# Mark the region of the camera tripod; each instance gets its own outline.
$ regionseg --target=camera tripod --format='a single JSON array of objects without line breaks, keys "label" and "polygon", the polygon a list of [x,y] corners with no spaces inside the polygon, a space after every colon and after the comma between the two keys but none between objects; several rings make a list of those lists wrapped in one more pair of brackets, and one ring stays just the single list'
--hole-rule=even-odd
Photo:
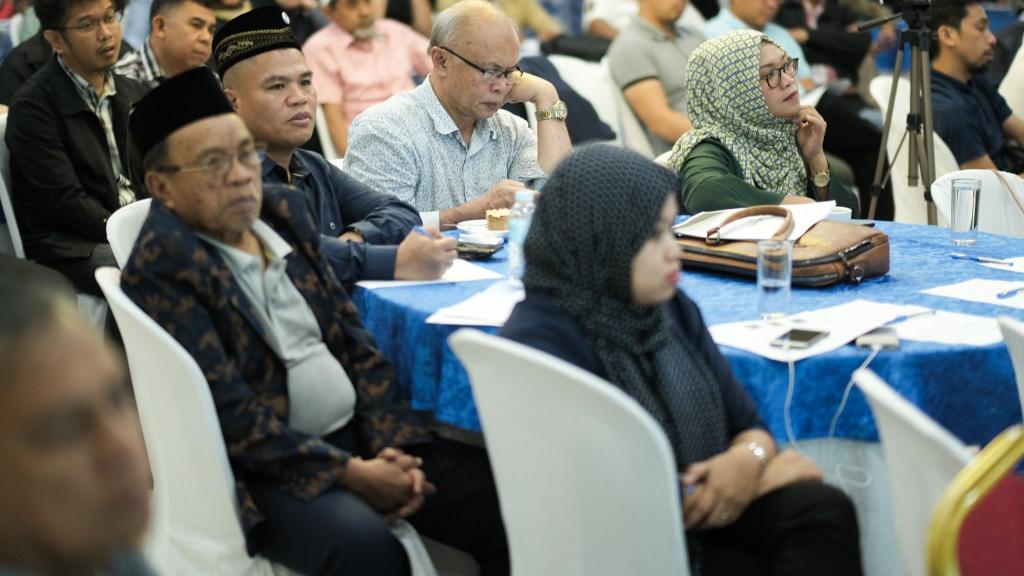
[{"label": "camera tripod", "polygon": [[881,18],[864,23],[857,29],[864,31],[896,19],[903,18],[907,24],[907,29],[901,32],[891,84],[875,174],[870,192],[871,198],[868,215],[872,220],[875,216],[879,194],[891,175],[892,166],[887,173],[885,167],[888,140],[892,127],[892,116],[903,64],[904,46],[909,44],[911,53],[910,65],[910,98],[905,131],[894,155],[894,165],[904,144],[908,142],[908,186],[917,186],[919,181],[923,184],[928,223],[933,225],[937,223],[936,209],[932,200],[930,188],[935,176],[934,149],[929,47],[932,34],[928,26],[930,2],[926,1],[912,0],[904,4],[902,11],[892,16]]}]

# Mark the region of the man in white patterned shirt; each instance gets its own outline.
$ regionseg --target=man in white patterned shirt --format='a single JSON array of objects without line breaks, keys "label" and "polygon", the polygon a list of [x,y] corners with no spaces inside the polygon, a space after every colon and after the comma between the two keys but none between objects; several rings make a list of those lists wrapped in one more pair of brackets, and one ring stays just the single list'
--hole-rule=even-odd
[{"label": "man in white patterned shirt", "polygon": [[212,9],[213,0],[154,0],[150,10],[151,29],[140,50],[118,62],[113,71],[137,80],[148,89],[154,88],[166,79],[196,67],[204,65],[210,58],[212,50],[212,41],[216,24],[215,14]]},{"label": "man in white patterned shirt", "polygon": [[[464,220],[483,218],[487,209],[510,207],[516,189],[538,186],[572,148],[564,121],[567,111],[551,83],[518,69],[519,45],[516,28],[510,19],[491,4],[477,0],[465,0],[437,15],[428,50],[434,70],[416,90],[396,95],[359,115],[351,125],[345,171],[376,190],[390,193],[419,209],[425,224],[448,227]],[[521,119],[499,108],[507,102],[531,102],[537,107],[538,125],[536,133]]]}]

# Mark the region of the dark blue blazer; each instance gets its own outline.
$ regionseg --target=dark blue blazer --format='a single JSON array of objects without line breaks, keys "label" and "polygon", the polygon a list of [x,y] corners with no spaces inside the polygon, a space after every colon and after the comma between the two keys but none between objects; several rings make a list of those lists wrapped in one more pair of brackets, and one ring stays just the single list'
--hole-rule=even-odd
[{"label": "dark blue blazer", "polygon": [[[299,499],[309,501],[338,483],[349,454],[319,438],[289,428],[287,368],[268,343],[268,337],[251,303],[217,251],[201,240],[174,214],[155,199],[121,279],[124,292],[177,340],[194,357],[208,380],[236,480],[243,523],[247,536],[262,519],[246,485],[251,478],[271,480]],[[393,368],[379,353],[370,333],[366,331],[351,300],[322,257],[316,224],[300,192],[265,187],[261,219],[273,227],[294,249],[287,257],[287,274],[316,315],[327,348],[343,366],[357,391],[356,413],[352,421],[361,456],[373,457],[384,447],[426,442],[427,436],[414,412],[399,397],[399,387]]]}]

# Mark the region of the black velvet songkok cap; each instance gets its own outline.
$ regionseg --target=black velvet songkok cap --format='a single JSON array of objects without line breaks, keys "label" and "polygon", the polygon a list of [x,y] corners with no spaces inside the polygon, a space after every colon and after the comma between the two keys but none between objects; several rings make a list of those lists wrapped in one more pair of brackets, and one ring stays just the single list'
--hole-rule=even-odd
[{"label": "black velvet songkok cap", "polygon": [[223,78],[227,70],[236,63],[267,51],[283,48],[302,49],[291,30],[289,17],[276,5],[270,5],[249,11],[227,22],[216,34],[213,41],[213,50],[219,75]]},{"label": "black velvet songkok cap", "polygon": [[165,81],[151,91],[135,105],[129,120],[130,133],[140,158],[144,158],[151,149],[163,141],[175,131],[187,125],[205,118],[234,112],[218,80],[210,70],[204,67],[197,67]]}]

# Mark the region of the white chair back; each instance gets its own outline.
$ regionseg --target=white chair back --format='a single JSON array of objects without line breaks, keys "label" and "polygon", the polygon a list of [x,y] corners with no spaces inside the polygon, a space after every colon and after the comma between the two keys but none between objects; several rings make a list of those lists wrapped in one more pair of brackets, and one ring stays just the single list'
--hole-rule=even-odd
[{"label": "white chair back", "polygon": [[998,322],[1014,369],[1022,411],[1024,414],[1024,323],[1006,316],[999,316]]},{"label": "white chair back", "polygon": [[273,573],[269,561],[248,556],[236,508],[235,485],[210,391],[201,370],[187,351],[129,299],[120,288],[120,271],[107,267],[97,270],[96,279],[110,304],[125,344],[133,386],[154,481],[154,522],[144,552],[158,573],[172,574],[268,575]]},{"label": "white chair back", "polygon": [[[621,90],[615,86],[615,97],[618,110],[618,124],[616,128],[625,147],[641,154],[648,158],[653,159],[655,155],[643,126],[638,117],[629,104]],[[602,66],[608,67],[607,60],[603,60]],[[607,75],[610,79],[610,71]]]},{"label": "white chair back", "polygon": [[[894,197],[895,221],[904,223],[927,224],[927,205],[924,199],[924,184],[920,183],[912,187],[908,185],[909,134],[901,148],[900,143],[907,129],[906,118],[909,111],[911,88],[909,80],[900,77],[897,87],[897,93],[893,109],[891,129],[886,147],[891,170],[890,180]],[[945,174],[958,170],[959,166],[951,152],[938,134],[934,134],[935,171],[936,179]],[[880,75],[870,82],[870,92],[885,115],[887,108],[892,79],[892,75]]]},{"label": "white chair back", "polygon": [[854,380],[866,397],[874,415],[887,467],[894,521],[904,565],[901,574],[909,576],[925,576],[927,572],[927,533],[933,509],[954,477],[972,457],[967,447],[949,432],[900,395],[867,368],[854,372]]},{"label": "white chair back", "polygon": [[1013,113],[1020,117],[1024,117],[1024,50],[1018,49],[1016,54],[1007,72],[999,86],[998,91],[1006,100]]},{"label": "white chair back", "polygon": [[448,340],[469,373],[497,485],[510,548],[514,576],[556,574],[560,576],[689,575],[681,514],[677,469],[666,437],[650,415],[623,392],[585,371],[529,347],[477,331],[462,328]]},{"label": "white chair back", "polygon": [[974,178],[981,181],[981,189],[977,208],[978,226],[980,231],[1020,237],[1024,237],[1024,180],[1015,174],[990,170],[971,169],[955,171],[936,179],[931,188],[933,199],[936,205],[939,225],[948,227],[950,222],[952,180],[959,178]]},{"label": "white chair back", "polygon": [[578,93],[589,101],[594,108],[599,118],[616,132],[617,136],[613,143],[622,143],[621,134],[619,130],[619,112],[616,97],[617,88],[612,81],[607,67],[601,64],[566,55],[551,55],[547,58],[556,69],[563,80]]},{"label": "white chair back", "polygon": [[2,114],[0,118],[0,203],[6,223],[7,233],[9,235],[11,251],[17,258],[24,258],[25,256],[20,233],[15,216],[13,202],[11,196],[10,157],[5,138],[7,114]]},{"label": "white chair back", "polygon": [[123,269],[127,263],[134,245],[149,212],[151,199],[147,198],[134,202],[115,211],[108,219],[106,229],[107,238],[119,267]]},{"label": "white chair back", "polygon": [[334,146],[327,123],[325,115],[321,106],[317,105],[315,118],[316,128],[323,156],[330,161],[337,159],[341,157]]}]

